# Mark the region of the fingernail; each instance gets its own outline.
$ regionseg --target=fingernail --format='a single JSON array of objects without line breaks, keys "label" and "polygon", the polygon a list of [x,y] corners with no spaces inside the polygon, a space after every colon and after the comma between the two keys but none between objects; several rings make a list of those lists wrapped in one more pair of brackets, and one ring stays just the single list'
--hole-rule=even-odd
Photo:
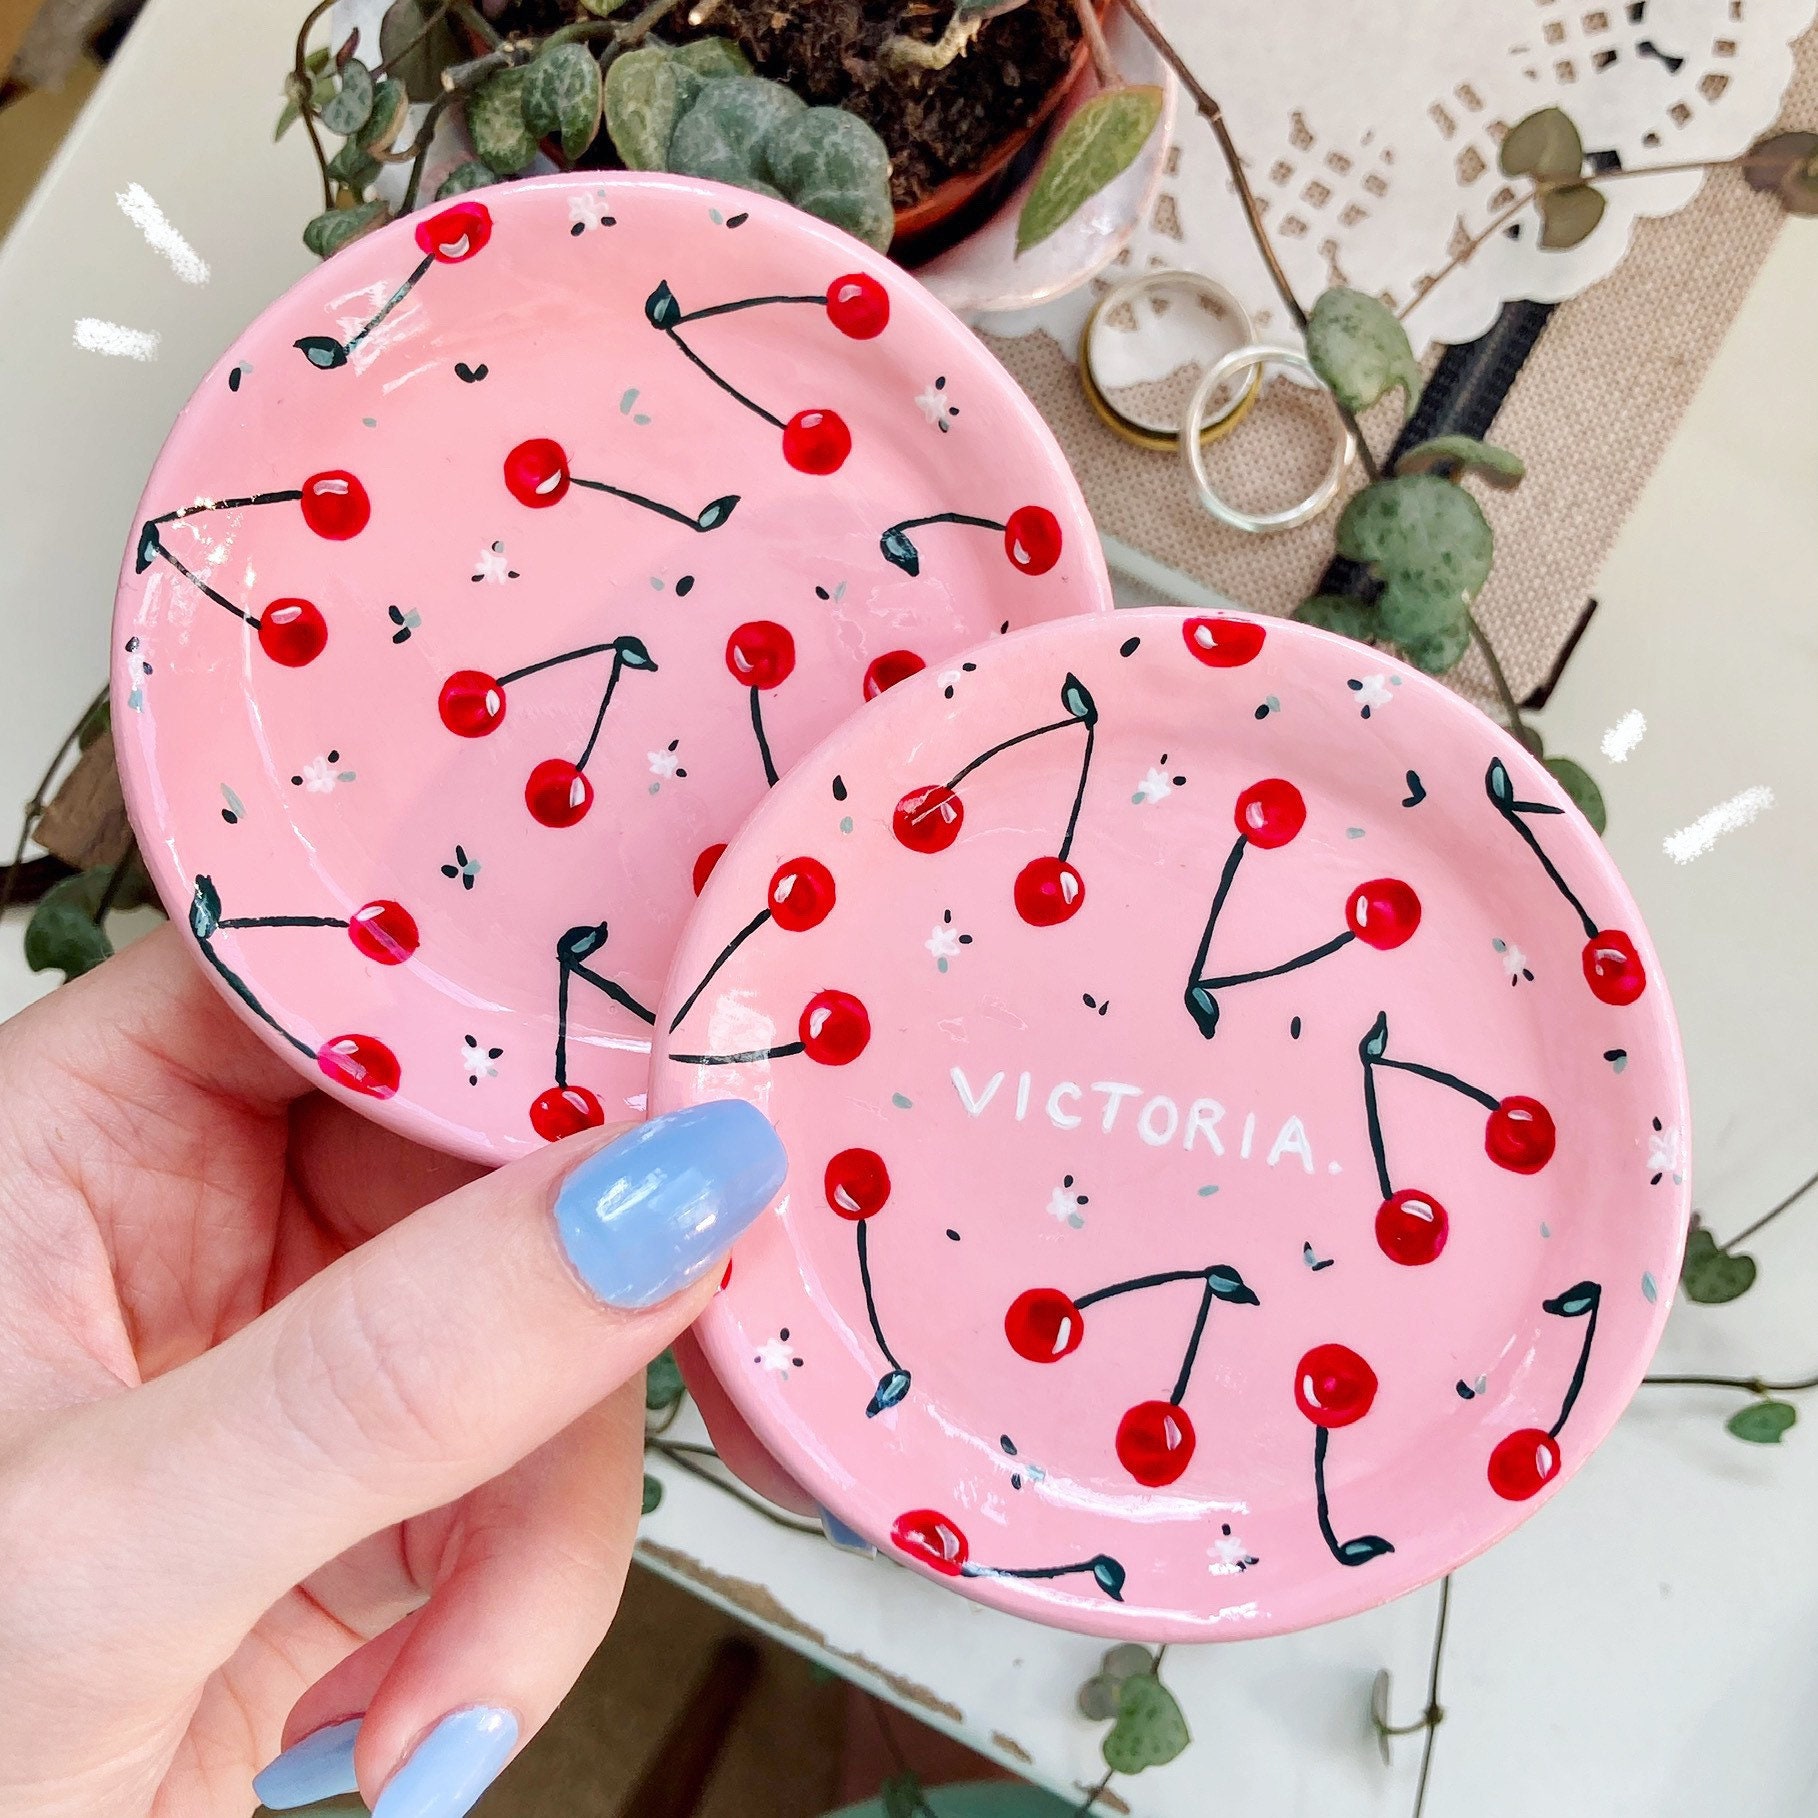
[{"label": "fingernail", "polygon": [[386,1784],[372,1810],[372,1818],[464,1818],[500,1773],[515,1746],[519,1728],[516,1718],[506,1710],[479,1706],[456,1711],[442,1719],[418,1744]]},{"label": "fingernail", "polygon": [[839,1549],[868,1556],[875,1556],[876,1548],[867,1538],[846,1524],[828,1508],[821,1504],[819,1511],[821,1526],[828,1540]]},{"label": "fingernail", "polygon": [[320,1728],[285,1749],[252,1780],[253,1791],[263,1805],[273,1810],[289,1810],[358,1790],[353,1763],[354,1750],[363,1719],[355,1717]]},{"label": "fingernail", "polygon": [[608,1305],[630,1309],[651,1307],[710,1270],[778,1193],[787,1175],[787,1156],[774,1128],[759,1110],[742,1100],[721,1100],[684,1109],[650,1120],[586,1159],[565,1180],[555,1200],[556,1224],[569,1261],[590,1290]]}]

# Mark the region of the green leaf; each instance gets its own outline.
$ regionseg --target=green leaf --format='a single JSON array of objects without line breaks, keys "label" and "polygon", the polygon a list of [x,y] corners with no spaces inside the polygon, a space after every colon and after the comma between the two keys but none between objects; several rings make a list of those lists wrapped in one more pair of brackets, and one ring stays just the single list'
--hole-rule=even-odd
[{"label": "green leaf", "polygon": [[472,95],[466,104],[466,121],[477,155],[499,175],[511,175],[525,168],[537,154],[537,143],[525,120],[523,104],[528,71],[525,67],[501,70]]},{"label": "green leaf", "polygon": [[382,225],[391,216],[387,204],[378,198],[349,209],[328,211],[315,217],[305,225],[302,236],[306,247],[320,257],[327,258],[347,244]]},{"label": "green leaf", "polygon": [[1751,1256],[1732,1254],[1720,1248],[1708,1230],[1696,1226],[1688,1235],[1681,1279],[1688,1300],[1702,1305],[1721,1305],[1737,1299],[1752,1287],[1757,1277],[1757,1264]]},{"label": "green leaf", "polygon": [[604,113],[608,134],[628,170],[664,170],[669,144],[680,115],[699,93],[703,79],[673,59],[663,47],[647,46],[621,55],[609,66],[604,84]]},{"label": "green leaf", "polygon": [[1367,1062],[1381,1059],[1386,1052],[1388,1037],[1388,1028],[1386,1013],[1380,1012],[1360,1044],[1360,1056]]},{"label": "green leaf", "polygon": [[1404,659],[1424,673],[1436,675],[1445,674],[1458,663],[1469,646],[1471,635],[1468,618],[1462,616],[1424,635],[1397,642],[1397,647]]},{"label": "green leaf", "polygon": [[880,1790],[880,1800],[884,1818],[919,1818],[923,1801],[921,1784],[918,1777],[911,1771],[906,1770],[885,1780]]},{"label": "green leaf", "polygon": [[1306,332],[1306,353],[1319,376],[1348,410],[1364,410],[1398,386],[1402,391],[1404,416],[1414,409],[1423,383],[1407,334],[1392,312],[1377,299],[1352,289],[1337,287],[1323,292],[1314,305]]},{"label": "green leaf", "polygon": [[192,936],[200,943],[206,943],[216,931],[222,917],[222,905],[219,893],[208,876],[197,876],[189,910],[189,923]]},{"label": "green leaf", "polygon": [[1164,96],[1159,86],[1126,85],[1104,92],[1082,106],[1064,125],[1048,151],[1018,220],[1016,251],[1020,254],[1046,239],[1134,162],[1161,117]]},{"label": "green leaf", "polygon": [[[1081,1715],[1091,1721],[1107,1721],[1117,1716],[1121,1679],[1101,1672],[1082,1683],[1076,1695],[1076,1705]],[[1148,1650],[1143,1650],[1146,1659]]]},{"label": "green leaf", "polygon": [[580,0],[584,10],[593,16],[602,18],[610,16],[625,4],[625,0]]},{"label": "green leaf", "polygon": [[1151,1649],[1139,1643],[1120,1643],[1107,1650],[1101,1661],[1101,1673],[1118,1685],[1138,1673],[1153,1673],[1155,1666],[1155,1655]]},{"label": "green leaf", "polygon": [[1379,633],[1373,606],[1351,597],[1321,595],[1307,599],[1294,609],[1292,617],[1303,623],[1365,643],[1372,643]]},{"label": "green leaf", "polygon": [[757,77],[735,77],[708,82],[679,119],[669,147],[667,163],[670,171],[734,183],[763,176],[762,148],[769,135],[786,121],[807,110],[805,101],[781,84]]},{"label": "green leaf", "polygon": [[[1405,590],[1399,605],[1411,614],[1437,598],[1448,600],[1462,613],[1476,597],[1490,571],[1493,554],[1493,533],[1475,499],[1463,489],[1428,473],[1378,481],[1352,496],[1341,516],[1335,537],[1340,554],[1368,565],[1383,582]],[[1379,610],[1385,632],[1399,641],[1400,634],[1389,622],[1390,603],[1386,595]]]},{"label": "green leaf", "polygon": [[[312,53],[312,61],[318,54],[323,62],[313,65],[314,71],[309,90],[309,105],[318,114],[335,92],[335,83],[332,76],[321,72],[326,68],[327,52]],[[273,136],[274,142],[279,141],[300,116],[299,96],[301,92],[293,74],[286,77],[284,85],[285,103],[275,126]]]},{"label": "green leaf", "polygon": [[338,181],[356,190],[362,190],[378,176],[382,166],[362,148],[357,139],[347,139],[328,162],[328,173]]},{"label": "green leaf", "polygon": [[522,99],[524,122],[537,139],[557,137],[565,157],[572,161],[580,157],[594,139],[601,121],[602,81],[598,63],[586,45],[572,41],[544,49],[528,66]]},{"label": "green leaf", "polygon": [[1024,0],[956,0],[951,17],[956,21],[989,20],[1015,10],[1024,4]]},{"label": "green leaf", "polygon": [[1252,1305],[1260,1304],[1257,1296],[1244,1281],[1238,1270],[1228,1265],[1215,1265],[1207,1271],[1208,1286],[1216,1298],[1229,1304]]},{"label": "green leaf", "polygon": [[[389,74],[401,81],[411,102],[427,103],[441,94],[440,71],[461,59],[461,50],[438,0],[395,0],[382,17],[379,32],[380,54]],[[433,18],[436,22],[425,32],[425,24]]]},{"label": "green leaf", "polygon": [[1600,788],[1592,776],[1576,761],[1567,757],[1551,756],[1544,759],[1546,767],[1599,835],[1605,832],[1607,824],[1606,806]]},{"label": "green leaf", "polygon": [[391,151],[408,117],[410,103],[403,84],[386,77],[375,88],[372,111],[366,124],[355,136],[358,144],[367,151]]},{"label": "green leaf", "polygon": [[1069,672],[1065,677],[1061,694],[1063,709],[1073,718],[1089,725],[1096,724],[1098,715],[1095,703],[1090,693],[1074,674]]},{"label": "green leaf", "polygon": [[[895,216],[886,185],[873,192],[807,190],[792,197],[781,197],[802,210],[839,228],[876,251],[887,252],[894,236]],[[757,191],[778,194],[755,182],[744,186]]]},{"label": "green leaf", "polygon": [[1498,490],[1513,490],[1525,476],[1525,464],[1513,453],[1469,436],[1454,434],[1430,439],[1409,450],[1396,464],[1396,474],[1435,473],[1446,479],[1455,479],[1473,473]]},{"label": "green leaf", "polygon": [[1118,1716],[1102,1745],[1103,1758],[1112,1771],[1132,1774],[1173,1761],[1188,1747],[1191,1737],[1183,1714],[1173,1694],[1151,1672],[1128,1677],[1120,1687]]},{"label": "green leaf", "polygon": [[687,1391],[672,1351],[665,1349],[647,1367],[645,1389],[646,1408],[650,1411],[665,1411],[678,1403]]},{"label": "green leaf", "polygon": [[1541,192],[1536,201],[1542,218],[1541,247],[1550,250],[1566,250],[1579,244],[1596,228],[1605,213],[1606,201],[1601,192],[1586,183]]},{"label": "green leaf", "polygon": [[1581,1318],[1595,1313],[1600,1305],[1602,1289],[1599,1283],[1586,1279],[1542,1303],[1543,1310],[1554,1317]]},{"label": "green leaf", "polygon": [[1725,1422],[1726,1430],[1739,1439],[1756,1444],[1780,1444],[1783,1436],[1797,1421],[1797,1409],[1789,1403],[1773,1399],[1762,1399],[1740,1409]]},{"label": "green leaf", "polygon": [[752,75],[752,66],[742,50],[729,39],[715,36],[693,40],[676,48],[672,53],[674,60],[681,66],[708,81]]},{"label": "green leaf", "polygon": [[82,720],[77,733],[78,749],[85,751],[111,728],[111,704],[109,698],[103,697],[95,703]]},{"label": "green leaf", "polygon": [[1433,592],[1416,583],[1395,578],[1386,585],[1377,605],[1381,634],[1404,649],[1437,641],[1444,643],[1454,640],[1461,627],[1468,639],[1468,607],[1455,590]]},{"label": "green leaf", "polygon": [[615,640],[615,649],[622,667],[638,670],[655,672],[658,667],[643,641],[632,635],[624,635]]},{"label": "green leaf", "polygon": [[435,192],[435,200],[445,200],[498,181],[497,174],[482,160],[475,158],[463,162],[446,177]]},{"label": "green leaf", "polygon": [[365,125],[372,111],[375,87],[371,71],[358,58],[351,58],[342,68],[338,88],[321,110],[322,123],[330,131],[339,135],[354,135]]},{"label": "green leaf", "polygon": [[657,1509],[663,1500],[664,1486],[658,1478],[646,1472],[643,1477],[641,1514],[648,1515]]},{"label": "green leaf", "polygon": [[93,969],[114,952],[105,932],[94,919],[112,876],[113,867],[98,867],[54,884],[34,908],[24,935],[24,956],[31,971],[61,970],[67,982]]},{"label": "green leaf", "polygon": [[890,199],[890,158],[884,142],[869,125],[841,108],[817,106],[783,122],[768,135],[762,149],[763,168],[784,196],[808,212],[839,226],[880,250],[887,248],[895,224]]},{"label": "green leaf", "polygon": [[1499,165],[1504,175],[1554,179],[1579,175],[1583,165],[1582,139],[1574,123],[1558,106],[1548,106],[1524,117],[1507,132],[1499,151]]},{"label": "green leaf", "polygon": [[651,325],[660,330],[666,330],[678,323],[683,312],[667,280],[661,280],[645,300],[644,312]]}]

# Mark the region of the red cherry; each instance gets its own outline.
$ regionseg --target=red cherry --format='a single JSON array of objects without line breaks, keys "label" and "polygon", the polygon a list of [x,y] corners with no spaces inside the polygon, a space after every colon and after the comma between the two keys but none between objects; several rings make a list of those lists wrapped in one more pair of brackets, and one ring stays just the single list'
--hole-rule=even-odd
[{"label": "red cherry", "polygon": [[863,679],[863,696],[869,700],[926,668],[924,659],[911,650],[896,650],[882,654],[868,666]]},{"label": "red cherry", "polygon": [[492,219],[486,205],[476,200],[460,200],[421,222],[415,230],[416,243],[423,253],[442,263],[459,263],[475,255],[486,245],[492,230]]},{"label": "red cherry", "polygon": [[965,1535],[948,1517],[933,1509],[907,1511],[897,1518],[891,1529],[891,1541],[902,1552],[943,1576],[959,1577],[968,1561],[969,1546]]},{"label": "red cherry", "polygon": [[912,790],[900,799],[893,812],[892,827],[896,841],[913,851],[929,854],[945,850],[958,838],[964,819],[963,802],[956,792],[944,785],[931,783]]},{"label": "red cherry", "polygon": [[1058,1361],[1077,1349],[1084,1336],[1084,1319],[1075,1303],[1061,1291],[1049,1287],[1026,1290],[1010,1306],[1003,1321],[1007,1339],[1017,1354],[1030,1361],[1044,1364]]},{"label": "red cherry", "polygon": [[525,800],[531,814],[541,824],[554,828],[566,828],[579,822],[590,809],[594,793],[591,783],[575,764],[561,757],[541,761],[532,771],[525,787]]},{"label": "red cherry", "polygon": [[1394,1193],[1382,1202],[1375,1219],[1375,1234],[1379,1247],[1390,1260],[1405,1266],[1420,1266],[1436,1261],[1447,1241],[1449,1222],[1446,1210],[1435,1198],[1415,1190],[1405,1189]]},{"label": "red cherry", "polygon": [[1183,1408],[1166,1401],[1147,1401],[1130,1408],[1119,1422],[1115,1444],[1119,1460],[1130,1475],[1146,1487],[1160,1487],[1175,1482],[1186,1470],[1197,1446],[1193,1425]]},{"label": "red cherry", "polygon": [[1603,1003],[1616,1007],[1631,1005],[1646,989],[1646,973],[1632,937],[1620,930],[1601,930],[1587,942],[1583,952],[1583,971],[1593,994]]},{"label": "red cherry", "polygon": [[1083,904],[1085,893],[1083,878],[1071,863],[1057,857],[1040,857],[1031,861],[1019,872],[1013,887],[1014,902],[1019,916],[1028,924],[1039,927],[1054,926],[1069,920]]},{"label": "red cherry", "polygon": [[376,1037],[356,1033],[332,1037],[321,1045],[316,1054],[318,1066],[329,1080],[351,1091],[377,1099],[388,1099],[398,1091],[401,1075],[399,1062],[388,1046]]},{"label": "red cherry", "polygon": [[402,964],[416,952],[420,943],[419,931],[413,917],[398,902],[380,899],[368,903],[353,912],[348,921],[348,933],[353,944],[367,958],[384,965]]},{"label": "red cherry", "polygon": [[1351,1425],[1369,1412],[1378,1388],[1378,1379],[1369,1365],[1359,1354],[1342,1344],[1330,1343],[1314,1347],[1303,1356],[1297,1368],[1294,1393],[1299,1410],[1317,1426],[1331,1429]]},{"label": "red cherry", "polygon": [[799,1020],[798,1031],[806,1057],[823,1065],[837,1066],[848,1064],[857,1058],[867,1045],[871,1032],[868,1014],[862,1002],[851,994],[834,988],[816,993],[806,1005]]},{"label": "red cherry", "polygon": [[317,535],[330,540],[347,540],[362,531],[370,520],[371,510],[369,497],[361,482],[352,474],[343,470],[332,470],[312,475],[302,483],[300,505],[308,528]]},{"label": "red cherry", "polygon": [[505,458],[503,472],[508,491],[522,504],[532,508],[552,507],[565,495],[570,483],[567,454],[560,444],[549,438],[534,438],[516,445]]},{"label": "red cherry", "polygon": [[858,1222],[874,1216],[885,1204],[892,1189],[889,1175],[882,1157],[870,1149],[854,1147],[841,1151],[828,1162],[824,1175],[825,1196],[831,1209],[843,1219]]},{"label": "red cherry", "polygon": [[1183,635],[1188,649],[1202,663],[1215,668],[1230,668],[1244,665],[1253,660],[1263,647],[1266,633],[1263,626],[1252,621],[1219,616],[1187,618],[1183,624]]},{"label": "red cherry", "polygon": [[1510,1433],[1495,1446],[1488,1462],[1488,1477],[1491,1487],[1499,1496],[1512,1501],[1528,1500],[1559,1472],[1561,1456],[1557,1441],[1545,1431],[1537,1428],[1526,1428]]},{"label": "red cherry", "polygon": [[790,676],[795,665],[795,643],[787,628],[777,622],[760,620],[743,623],[733,631],[726,646],[725,660],[730,673],[741,685],[767,690],[778,686]]},{"label": "red cherry", "polygon": [[1051,570],[1059,560],[1063,542],[1061,527],[1053,513],[1041,506],[1027,505],[1011,512],[1004,529],[1004,545],[1006,554],[1013,565],[1024,574],[1038,576]]},{"label": "red cherry", "polygon": [[818,476],[830,475],[841,467],[850,453],[852,445],[851,434],[843,419],[831,410],[811,409],[796,413],[783,428],[783,453],[788,464],[799,471]]},{"label": "red cherry", "polygon": [[1305,799],[1292,783],[1279,778],[1261,780],[1242,792],[1237,800],[1234,817],[1238,831],[1253,845],[1263,849],[1276,849],[1292,841],[1302,830],[1306,817]]},{"label": "red cherry", "polygon": [[826,309],[831,322],[843,335],[858,340],[868,340],[880,334],[888,322],[890,311],[888,293],[879,281],[865,273],[851,273],[837,278],[829,285],[826,295]]},{"label": "red cherry", "polygon": [[1489,1114],[1486,1125],[1485,1146],[1488,1156],[1500,1167],[1522,1174],[1536,1174],[1553,1156],[1556,1145],[1556,1124],[1545,1106],[1533,1098],[1518,1095],[1504,1098]]},{"label": "red cherry", "polygon": [[550,1087],[540,1094],[531,1105],[529,1115],[533,1130],[546,1141],[556,1142],[586,1129],[604,1125],[604,1112],[598,1097],[586,1088],[571,1085]]},{"label": "red cherry", "polygon": [[302,667],[315,659],[326,645],[328,632],[324,616],[311,602],[298,598],[285,598],[272,601],[259,615],[258,637],[261,648],[270,659],[285,667]]},{"label": "red cherry", "polygon": [[775,872],[769,886],[767,901],[771,915],[778,927],[790,932],[804,932],[823,922],[834,907],[836,894],[833,876],[825,864],[811,856],[789,860]]},{"label": "red cherry", "polygon": [[694,894],[699,897],[707,881],[726,849],[726,842],[721,842],[704,848],[697,856],[692,868],[692,882]]},{"label": "red cherry", "polygon": [[1385,878],[1365,882],[1352,892],[1346,906],[1346,919],[1351,932],[1368,946],[1385,951],[1399,947],[1412,937],[1419,925],[1421,914],[1419,899],[1410,886],[1396,879]]},{"label": "red cherry", "polygon": [[503,687],[492,675],[476,670],[463,670],[454,673],[443,684],[437,703],[440,718],[449,731],[463,737],[479,738],[495,730],[505,717],[507,698]]}]

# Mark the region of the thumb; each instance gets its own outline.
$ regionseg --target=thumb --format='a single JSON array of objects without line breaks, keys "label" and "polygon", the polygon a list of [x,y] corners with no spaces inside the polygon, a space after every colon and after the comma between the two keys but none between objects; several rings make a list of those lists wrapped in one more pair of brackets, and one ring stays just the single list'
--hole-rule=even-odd
[{"label": "thumb", "polygon": [[192,1666],[213,1666],[283,1592],[363,1537],[457,1498],[508,1469],[631,1378],[698,1313],[712,1291],[719,1257],[783,1187],[787,1157],[769,1120],[747,1103],[728,1099],[665,1115],[586,1152],[579,1138],[507,1167],[420,1210],[330,1266],[221,1345],[144,1386],[82,1409],[53,1432],[45,1488],[65,1510],[80,1510],[75,1557],[121,1561],[99,1618],[114,1634],[153,1623],[207,1650]]}]

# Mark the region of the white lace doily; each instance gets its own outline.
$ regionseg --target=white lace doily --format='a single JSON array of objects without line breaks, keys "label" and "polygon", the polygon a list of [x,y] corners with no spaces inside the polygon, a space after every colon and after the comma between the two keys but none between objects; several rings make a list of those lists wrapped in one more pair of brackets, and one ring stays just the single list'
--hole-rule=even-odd
[{"label": "white lace doily", "polygon": [[[1388,8],[1346,0],[1271,0],[1271,4],[1206,6],[1203,0],[1150,0],[1152,13],[1225,110],[1283,266],[1304,304],[1332,283],[1350,284],[1399,308],[1518,193],[1497,170],[1497,147],[1506,128],[1537,108],[1560,105],[1579,126],[1588,155],[1613,154],[1625,168],[1737,155],[1774,120],[1793,67],[1790,44],[1813,20],[1816,0],[1397,0]],[[1510,300],[1563,301],[1609,273],[1624,255],[1637,217],[1669,214],[1687,205],[1704,179],[1696,171],[1609,183],[1607,215],[1585,242],[1565,252],[1540,249],[1534,212],[1525,210],[1410,312],[1407,325],[1416,348],[1475,339]],[[1130,243],[1123,271],[1187,266],[1217,278],[1246,304],[1262,339],[1296,339],[1250,235],[1211,131],[1183,99],[1168,175],[1155,208]],[[1189,310],[1160,310],[1108,324],[1097,365],[1107,385],[1157,380],[1205,353]],[[988,319],[989,331],[1013,336],[1044,328],[1071,354],[1096,291],[1091,286],[1037,309]]]}]

